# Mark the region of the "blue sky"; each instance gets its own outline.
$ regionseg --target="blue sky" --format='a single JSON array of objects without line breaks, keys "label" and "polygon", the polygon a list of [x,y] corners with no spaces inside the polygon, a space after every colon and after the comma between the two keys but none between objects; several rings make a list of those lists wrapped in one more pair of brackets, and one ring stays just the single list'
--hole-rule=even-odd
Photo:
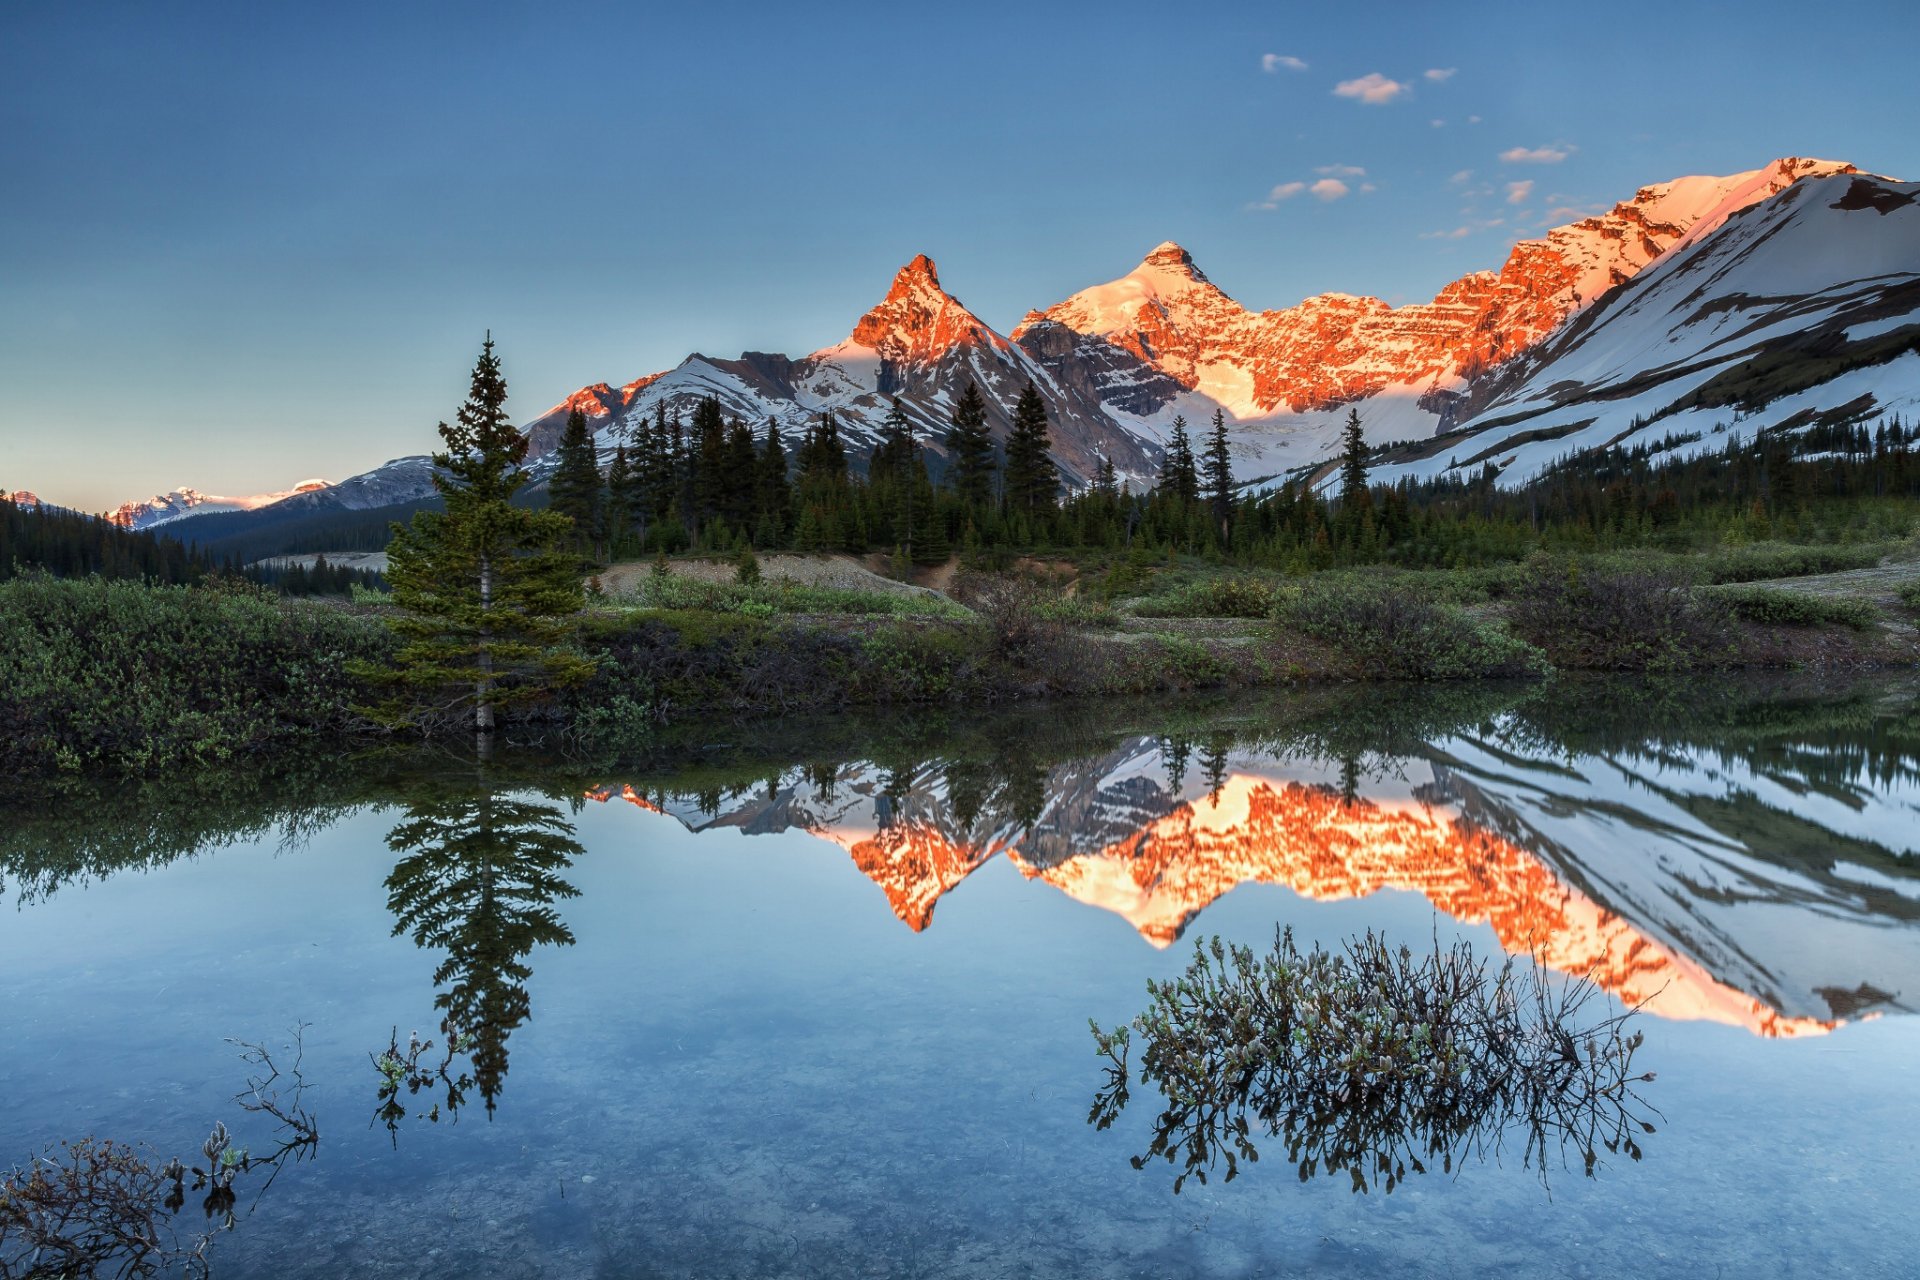
[{"label": "blue sky", "polygon": [[[1466,270],[1497,267],[1514,237],[1539,230],[1552,207],[1602,207],[1669,176],[1748,170],[1786,153],[1844,159],[1896,177],[1920,178],[1920,112],[1911,85],[1920,7],[1909,3],[1610,5],[1403,4],[822,6],[69,4],[14,1],[0,8],[0,484],[94,510],[181,484],[234,495],[346,475],[434,445],[433,425],[457,405],[482,332],[493,328],[523,420],[589,380],[623,382],[700,352],[807,351],[840,339],[915,252],[934,256],[946,287],[1003,332],[1029,310],[1126,271],[1159,240],[1180,240],[1215,281],[1249,306],[1282,306],[1330,289],[1414,302]],[[1507,204],[1508,183],[1529,182],[1523,203]]]}]

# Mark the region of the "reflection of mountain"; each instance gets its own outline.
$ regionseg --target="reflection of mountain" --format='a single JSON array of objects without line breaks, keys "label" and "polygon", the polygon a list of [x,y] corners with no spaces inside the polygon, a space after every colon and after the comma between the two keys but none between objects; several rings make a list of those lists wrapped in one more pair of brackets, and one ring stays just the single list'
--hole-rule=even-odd
[{"label": "reflection of mountain", "polygon": [[[1418,892],[1457,921],[1488,924],[1508,951],[1534,951],[1555,970],[1590,974],[1613,995],[1671,1017],[1714,1019],[1773,1036],[1819,1032],[1867,1011],[1912,1008],[1920,987],[1920,874],[1896,857],[1920,810],[1920,786],[1909,780],[1849,788],[1743,763],[1598,755],[1539,761],[1491,739],[1446,738],[1352,786],[1353,773],[1252,753],[1215,751],[1197,778],[1185,779],[1184,753],[1155,738],[1135,738],[1106,753],[1053,767],[1034,796],[1024,794],[1027,769],[981,778],[978,766],[937,763],[902,774],[863,764],[787,774],[747,796],[624,795],[698,830],[727,826],[749,833],[802,829],[843,846],[910,928],[927,928],[938,899],[993,856],[1004,853],[1023,875],[1122,916],[1156,947],[1172,944],[1205,906],[1244,882],[1271,883],[1321,901],[1361,897],[1385,888]],[[1826,862],[1800,855],[1823,837]]]}]

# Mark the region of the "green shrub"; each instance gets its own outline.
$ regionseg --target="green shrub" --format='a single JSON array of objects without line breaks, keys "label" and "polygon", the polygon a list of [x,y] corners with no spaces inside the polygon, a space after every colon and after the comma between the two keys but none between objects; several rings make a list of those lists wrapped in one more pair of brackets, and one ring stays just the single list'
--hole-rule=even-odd
[{"label": "green shrub", "polygon": [[1897,593],[1899,599],[1904,606],[1920,612],[1920,582],[1908,582],[1898,588]]},{"label": "green shrub", "polygon": [[931,593],[874,591],[802,585],[787,580],[714,582],[676,574],[655,572],[640,580],[619,602],[630,607],[670,610],[696,610],[766,616],[776,613],[808,613],[874,616],[918,616],[964,618],[967,612],[947,599]]},{"label": "green shrub", "polygon": [[174,764],[223,762],[270,746],[365,726],[353,708],[366,694],[347,673],[350,662],[385,662],[394,647],[388,629],[376,620],[322,605],[278,601],[250,584],[187,588],[94,579],[62,580],[34,574],[0,584],[0,724],[0,765],[28,771],[52,768],[142,771]]},{"label": "green shrub", "polygon": [[1813,546],[1773,543],[1757,543],[1720,553],[1708,561],[1705,572],[1706,580],[1717,585],[1856,570],[1877,566],[1889,548],[1878,543]]},{"label": "green shrub", "polygon": [[1804,592],[1762,587],[1748,587],[1717,593],[1741,620],[1769,626],[1812,627],[1827,625],[1839,625],[1862,631],[1874,625],[1880,615],[1873,605],[1863,600],[1825,597]]},{"label": "green shrub", "polygon": [[1734,655],[1731,611],[1724,600],[1696,593],[1684,579],[1661,573],[1559,571],[1549,568],[1537,573],[1514,601],[1508,614],[1517,634],[1543,649],[1556,666],[1590,669],[1631,670],[1674,670],[1726,665]]},{"label": "green shrub", "polygon": [[1268,581],[1250,576],[1238,575],[1206,578],[1186,584],[1168,592],[1143,599],[1133,606],[1132,612],[1141,617],[1209,617],[1266,618],[1274,607],[1275,593],[1273,585]]},{"label": "green shrub", "polygon": [[1342,582],[1312,582],[1278,602],[1273,616],[1279,625],[1319,640],[1352,664],[1358,674],[1398,679],[1435,680],[1538,674],[1546,669],[1540,652],[1493,623],[1478,619],[1459,607],[1440,603],[1402,586],[1349,580]]}]

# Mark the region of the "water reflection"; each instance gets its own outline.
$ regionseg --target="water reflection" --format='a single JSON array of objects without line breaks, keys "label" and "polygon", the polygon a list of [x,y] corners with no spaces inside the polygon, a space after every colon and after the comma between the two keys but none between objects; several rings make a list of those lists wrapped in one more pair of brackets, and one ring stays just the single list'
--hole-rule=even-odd
[{"label": "water reflection", "polygon": [[666,778],[594,787],[593,800],[625,800],[699,830],[805,831],[841,846],[910,929],[928,929],[939,901],[987,862],[1002,856],[1027,878],[1124,918],[1154,947],[1172,945],[1208,905],[1243,883],[1278,884],[1312,900],[1351,900],[1389,889],[1419,893],[1458,922],[1489,925],[1500,943],[1666,1017],[1730,1022],[1767,1037],[1821,1034],[1852,1018],[1912,1010],[1920,976],[1920,786],[1909,689],[1877,687],[1851,693],[1698,685],[1682,718],[1658,686],[1638,701],[1615,684],[1607,701],[1582,684],[1524,696],[1482,691],[1384,703],[1373,693],[1278,704],[1267,716],[1220,712],[1206,729],[1104,734],[1030,721],[986,744],[950,736],[944,754],[918,748],[792,766],[744,785],[706,778],[691,791]]},{"label": "water reflection", "polygon": [[[399,858],[386,882],[396,935],[407,934],[422,948],[442,949],[447,953],[433,975],[441,1015],[442,1056],[435,1066],[432,1045],[415,1035],[406,1048],[396,1042],[375,1059],[383,1077],[379,1116],[391,1130],[405,1113],[398,1089],[440,1088],[447,1113],[456,1115],[469,1087],[477,1088],[490,1115],[495,1110],[508,1070],[508,1037],[531,1016],[528,957],[537,946],[570,946],[575,938],[552,904],[578,893],[562,876],[583,851],[569,819],[557,804],[500,791],[484,778],[469,789],[453,789],[414,801],[386,839]],[[465,1057],[469,1067],[455,1068],[457,1057]]]}]

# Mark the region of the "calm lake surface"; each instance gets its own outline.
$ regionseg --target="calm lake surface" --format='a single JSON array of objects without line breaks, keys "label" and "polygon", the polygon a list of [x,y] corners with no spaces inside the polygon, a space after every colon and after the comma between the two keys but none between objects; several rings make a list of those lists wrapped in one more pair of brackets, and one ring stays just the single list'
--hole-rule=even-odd
[{"label": "calm lake surface", "polygon": [[[218,1276],[1914,1276],[1920,1257],[1920,733],[1911,683],[1793,681],[1578,682],[1533,689],[1335,689],[1233,702],[1071,705],[1010,713],[718,728],[614,759],[386,759],[77,790],[0,809],[0,1163],[88,1134],[193,1156],[217,1120],[256,1155],[274,1146],[274,1122],[233,1102],[250,1069],[229,1039],[265,1043],[285,1070],[302,1023],[304,1100],[320,1125],[313,1157],[238,1182],[237,1225],[210,1252]],[[1235,1178],[1171,1191],[1176,1170],[1157,1159],[1135,1169],[1162,1099],[1145,1085],[1110,1130],[1087,1123],[1103,1074],[1087,1023],[1122,1024],[1213,935],[1266,949],[1280,926],[1329,945],[1372,928],[1419,951],[1463,937],[1485,954],[1534,953],[1554,973],[1588,975],[1614,1005],[1637,1003],[1655,1131],[1585,1176],[1578,1153],[1527,1167],[1523,1139],[1357,1195],[1346,1177],[1302,1177],[1276,1140]],[[449,1016],[468,1037],[445,1077],[396,1098],[383,1123],[379,1055],[418,1031],[437,1069]],[[179,1228],[204,1221],[191,1194]]]}]

